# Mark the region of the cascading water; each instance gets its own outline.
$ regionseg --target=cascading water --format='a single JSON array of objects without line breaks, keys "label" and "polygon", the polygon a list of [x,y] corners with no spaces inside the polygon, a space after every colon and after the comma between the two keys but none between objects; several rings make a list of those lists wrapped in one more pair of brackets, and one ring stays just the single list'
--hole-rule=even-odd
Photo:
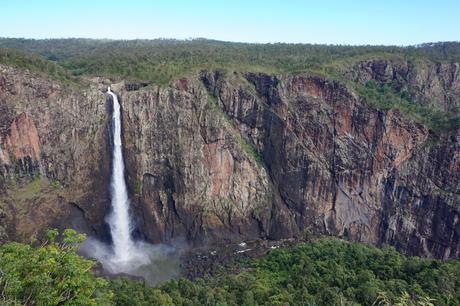
[{"label": "cascading water", "polygon": [[128,261],[133,247],[133,242],[131,236],[132,231],[129,213],[129,200],[124,175],[124,164],[122,148],[121,131],[121,116],[120,105],[117,97],[108,86],[108,94],[112,95],[113,105],[112,125],[113,133],[113,150],[112,167],[111,188],[112,200],[111,198],[112,212],[109,218],[109,224],[113,241],[114,257],[114,261]]},{"label": "cascading water", "polygon": [[143,277],[152,284],[179,276],[179,260],[175,248],[159,244],[154,245],[141,241],[134,241],[131,236],[132,228],[132,224],[129,211],[129,201],[128,192],[124,176],[124,165],[121,134],[121,108],[116,94],[111,91],[109,86],[107,93],[111,95],[113,103],[112,123],[113,139],[112,172],[110,187],[111,187],[111,202],[112,210],[107,219],[112,237],[113,245],[108,245],[96,239],[92,238],[87,239],[81,247],[81,252],[88,256],[96,259],[102,263],[104,270],[111,274],[125,273],[131,275]]}]

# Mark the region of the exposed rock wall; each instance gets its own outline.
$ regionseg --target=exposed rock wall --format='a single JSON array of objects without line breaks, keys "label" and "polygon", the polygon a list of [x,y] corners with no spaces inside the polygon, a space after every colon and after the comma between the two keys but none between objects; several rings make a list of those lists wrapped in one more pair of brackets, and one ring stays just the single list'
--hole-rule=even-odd
[{"label": "exposed rock wall", "polygon": [[[458,257],[460,228],[457,222],[459,205],[459,160],[458,131],[454,131],[433,142],[427,129],[405,118],[396,111],[380,112],[369,107],[341,84],[310,76],[299,76],[280,79],[270,76],[258,74],[247,74],[246,78],[256,87],[256,96],[241,86],[235,86],[218,75],[206,74],[205,83],[218,96],[222,106],[235,121],[242,131],[258,148],[263,155],[265,164],[279,191],[282,200],[294,215],[295,224],[300,230],[313,225],[317,230],[359,241],[381,244],[388,243],[396,246],[410,254],[421,254],[439,257]],[[259,114],[245,117],[244,113]]]},{"label": "exposed rock wall", "polygon": [[147,90],[119,92],[123,109],[124,137],[126,163],[128,171],[128,181],[139,218],[138,223],[142,231],[150,240],[159,241],[180,237],[191,239],[235,239],[241,236],[258,237],[267,229],[259,226],[259,218],[254,215],[255,210],[266,210],[271,195],[266,170],[242,149],[238,131],[208,96],[206,91],[198,80],[181,79],[173,88],[151,88]]},{"label": "exposed rock wall", "polygon": [[[385,113],[371,108],[340,83],[310,76],[280,78],[261,74],[232,75],[214,72],[201,74],[202,84],[193,79],[179,80],[174,88],[121,93],[125,114],[126,154],[132,180],[131,189],[137,189],[137,203],[144,233],[155,241],[183,235],[201,242],[203,238],[267,237],[273,239],[301,235],[307,229],[369,243],[395,245],[410,254],[421,254],[439,257],[458,257],[459,248],[457,219],[458,211],[458,139],[454,131],[433,143],[428,130],[393,110]],[[243,150],[248,146],[254,147],[261,160]],[[251,184],[257,191],[251,195]]]},{"label": "exposed rock wall", "polygon": [[[183,238],[198,243],[235,241],[260,237],[274,239],[304,235],[306,231],[334,235],[368,243],[394,245],[405,253],[446,258],[459,258],[460,149],[460,130],[437,135],[393,109],[385,113],[374,109],[343,84],[312,75],[276,76],[254,73],[204,72],[198,76],[180,79],[169,87],[159,87],[120,83],[112,87],[119,96],[123,111],[123,136],[129,191],[139,234],[154,242]],[[108,103],[96,84],[78,91],[3,66],[0,78],[1,152],[3,187],[13,178],[30,182],[37,172],[51,181],[56,179],[62,186],[58,194],[62,206],[73,208],[58,214],[61,220],[85,219],[93,231],[104,233],[104,215],[108,210],[109,148],[107,123]],[[457,104],[458,69],[455,65],[443,66],[424,78],[405,63],[386,62],[382,64],[362,62],[348,72],[351,79],[361,82],[371,79],[387,82],[397,80],[409,88],[426,87],[417,101],[423,104],[435,103],[438,108],[454,109]],[[23,169],[19,161],[27,157],[30,165]],[[12,198],[9,186],[4,193]],[[37,210],[40,201],[34,199]]]},{"label": "exposed rock wall", "polygon": [[370,107],[342,84],[307,75],[280,78],[262,74],[233,74],[217,72],[202,72],[199,80],[192,78],[178,80],[171,88],[147,88],[137,91],[127,91],[120,85],[120,94],[124,110],[125,140],[130,190],[136,195],[134,201],[141,230],[150,240],[159,241],[184,236],[196,242],[264,237],[273,239],[303,235],[305,230],[340,236],[359,241],[377,244],[391,244],[408,253],[446,258],[459,256],[459,234],[458,215],[459,189],[458,130],[442,136],[432,134],[424,127],[406,118],[395,110],[381,112]]},{"label": "exposed rock wall", "polygon": [[107,145],[107,107],[105,95],[94,85],[81,86],[67,85],[30,72],[5,66],[0,66],[0,179],[1,201],[4,210],[9,211],[5,223],[12,224],[8,230],[10,239],[29,239],[47,227],[56,226],[64,227],[69,226],[83,227],[87,230],[102,232],[104,228],[104,217],[107,207],[107,185],[110,157]]}]

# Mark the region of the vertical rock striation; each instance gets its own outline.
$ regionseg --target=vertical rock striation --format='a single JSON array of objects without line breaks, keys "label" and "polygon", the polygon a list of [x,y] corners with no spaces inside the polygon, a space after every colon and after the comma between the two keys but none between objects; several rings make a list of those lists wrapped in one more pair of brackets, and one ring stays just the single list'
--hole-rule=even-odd
[{"label": "vertical rock striation", "polygon": [[129,186],[137,204],[138,225],[147,238],[153,241],[161,241],[179,237],[190,239],[235,239],[241,236],[259,237],[267,228],[259,226],[260,218],[255,215],[255,210],[260,210],[261,215],[266,210],[267,199],[271,196],[266,170],[246,152],[241,149],[242,140],[236,128],[215,103],[198,80],[182,79],[176,85],[169,88],[154,88],[138,91],[121,91],[120,96],[124,110],[123,115],[125,152]]},{"label": "vertical rock striation", "polygon": [[[122,106],[123,139],[128,188],[139,234],[153,242],[183,238],[198,244],[257,238],[274,239],[303,236],[307,231],[338,236],[357,241],[381,245],[391,244],[408,254],[458,259],[460,250],[459,204],[460,200],[460,130],[456,129],[440,133],[432,131],[396,110],[380,111],[370,106],[343,83],[312,75],[278,76],[256,73],[234,73],[219,71],[203,71],[196,77],[181,78],[169,86],[121,83],[113,86]],[[49,181],[57,180],[62,187],[57,194],[61,202],[57,205],[49,199],[33,199],[31,208],[47,206],[55,208],[55,220],[82,220],[99,234],[104,233],[104,219],[108,206],[109,155],[105,98],[96,85],[90,85],[84,90],[75,90],[24,72],[1,66],[0,84],[1,176],[6,202],[12,203],[11,179],[27,185],[38,172]],[[417,103],[452,112],[459,106],[458,64],[417,64],[398,59],[364,61],[356,63],[342,71],[344,77],[363,84],[370,80],[406,90]],[[33,220],[34,213],[30,212],[24,215]]]},{"label": "vertical rock striation", "polygon": [[[247,85],[236,85],[219,74],[205,73],[203,77],[204,82],[222,103],[222,107],[233,120],[245,137],[249,139],[263,156],[264,163],[282,202],[292,215],[289,220],[298,231],[311,227],[318,231],[359,241],[380,244],[391,244],[408,253],[439,257],[458,257],[460,228],[458,224],[459,185],[458,130],[447,133],[432,146],[429,137],[429,131],[421,125],[407,119],[395,110],[382,112],[369,107],[349,90],[339,83],[312,76],[299,76],[279,78],[262,74],[245,74],[246,79],[254,86],[255,94],[246,89]],[[292,232],[275,231],[284,236],[290,236]]]}]

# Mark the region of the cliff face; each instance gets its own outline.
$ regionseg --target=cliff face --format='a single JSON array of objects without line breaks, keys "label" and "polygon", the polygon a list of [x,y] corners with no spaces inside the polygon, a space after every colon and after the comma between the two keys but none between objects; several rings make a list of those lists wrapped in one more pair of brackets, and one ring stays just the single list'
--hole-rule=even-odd
[{"label": "cliff face", "polygon": [[310,76],[299,76],[282,79],[264,75],[247,74],[246,79],[255,86],[256,94],[234,85],[218,75],[206,74],[203,78],[209,89],[218,97],[222,107],[238,126],[241,133],[255,145],[261,154],[270,177],[280,197],[275,199],[290,212],[290,231],[276,230],[271,236],[289,236],[311,226],[318,231],[340,236],[359,241],[381,244],[387,243],[394,245],[410,254],[421,254],[439,257],[459,257],[459,227],[457,223],[459,198],[459,131],[453,131],[434,141],[429,140],[429,131],[422,126],[406,119],[396,111],[380,112],[369,107],[341,84]]},{"label": "cliff face", "polygon": [[242,149],[245,144],[234,124],[225,115],[198,80],[180,79],[174,88],[155,88],[139,91],[119,91],[123,110],[124,136],[125,152],[128,181],[139,218],[138,223],[142,231],[150,240],[159,241],[180,237],[191,239],[235,239],[240,236],[259,237],[267,230],[265,224],[258,224],[269,219],[255,216],[270,211],[271,186],[265,168]]},{"label": "cliff face", "polygon": [[183,234],[193,239],[247,237],[261,236],[275,239],[300,235],[306,230],[330,234],[370,243],[394,245],[408,253],[440,257],[459,257],[458,195],[459,187],[458,131],[453,131],[434,141],[426,128],[406,118],[396,110],[381,112],[369,107],[352,92],[339,83],[312,76],[301,76],[282,78],[260,74],[232,75],[206,72],[201,75],[202,84],[194,80],[179,80],[175,88],[121,93],[126,118],[125,123],[126,153],[132,181],[131,188],[138,190],[138,206],[141,210],[143,231],[152,239],[166,239]]},{"label": "cliff face", "polygon": [[104,224],[103,217],[108,206],[107,181],[108,183],[110,157],[107,145],[107,109],[104,95],[94,84],[84,89],[61,84],[48,78],[19,69],[0,65],[0,203],[4,212],[3,227],[3,238],[26,240],[42,232],[44,228],[73,226],[88,232],[103,232]]},{"label": "cliff face", "polygon": [[[143,87],[130,84],[118,84],[112,87],[119,96],[123,111],[123,136],[128,182],[133,210],[139,230],[146,239],[155,242],[184,238],[198,243],[235,241],[260,237],[274,239],[301,236],[308,232],[329,234],[369,243],[394,245],[405,253],[446,258],[459,258],[459,238],[460,168],[459,129],[437,135],[395,110],[384,112],[374,109],[341,83],[309,75],[283,77],[252,73],[203,72],[197,77],[180,79],[169,87]],[[53,189],[53,179],[63,185],[53,193],[62,203],[45,206],[35,198],[34,207],[51,207],[64,210],[58,220],[73,220],[81,213],[81,223],[100,234],[104,232],[103,218],[108,208],[109,155],[107,128],[107,103],[96,85],[90,85],[83,91],[76,91],[3,67],[0,88],[2,132],[0,157],[4,182],[40,173],[51,182],[46,190]],[[458,64],[429,71],[426,78],[412,68],[400,68],[395,62],[379,63],[361,62],[345,71],[344,75],[356,82],[365,82],[372,79],[382,82],[398,81],[409,87],[419,103],[433,103],[440,108],[452,111],[458,104]],[[14,189],[9,184],[4,191],[11,199]],[[415,95],[417,86],[425,86],[426,90]],[[29,211],[25,214],[32,219],[37,213]],[[0,211],[0,217],[13,219]]]}]

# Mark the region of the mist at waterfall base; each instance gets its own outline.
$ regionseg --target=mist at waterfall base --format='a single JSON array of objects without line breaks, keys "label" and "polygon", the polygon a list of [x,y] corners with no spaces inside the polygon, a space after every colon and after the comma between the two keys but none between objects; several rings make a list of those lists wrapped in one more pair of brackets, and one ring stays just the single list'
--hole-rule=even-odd
[{"label": "mist at waterfall base", "polygon": [[149,284],[154,285],[160,282],[179,277],[180,276],[179,265],[179,257],[175,248],[160,244],[154,245],[141,241],[135,241],[132,247],[129,251],[130,255],[128,259],[121,261],[116,255],[113,249],[113,246],[90,237],[82,245],[80,249],[81,253],[100,262],[106,274],[111,275],[124,274],[131,276],[144,278]]},{"label": "mist at waterfall base", "polygon": [[125,274],[144,278],[151,284],[153,284],[179,276],[179,258],[174,247],[163,245],[154,245],[141,241],[135,241],[132,237],[133,226],[129,212],[129,201],[126,183],[124,176],[124,166],[121,135],[121,109],[116,95],[112,92],[109,86],[107,93],[111,95],[113,103],[112,125],[113,137],[112,171],[111,182],[111,202],[112,210],[106,221],[108,222],[112,238],[112,245],[107,244],[94,238],[88,238],[82,245],[80,249],[81,253],[97,260],[101,263],[105,271],[110,274]]}]

